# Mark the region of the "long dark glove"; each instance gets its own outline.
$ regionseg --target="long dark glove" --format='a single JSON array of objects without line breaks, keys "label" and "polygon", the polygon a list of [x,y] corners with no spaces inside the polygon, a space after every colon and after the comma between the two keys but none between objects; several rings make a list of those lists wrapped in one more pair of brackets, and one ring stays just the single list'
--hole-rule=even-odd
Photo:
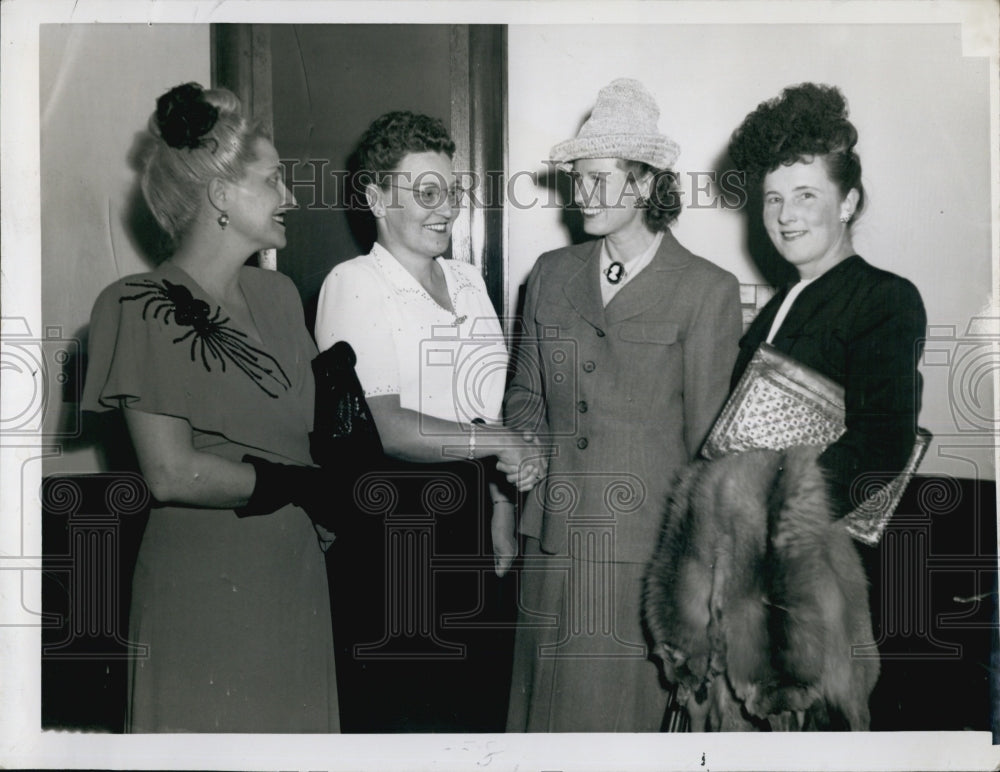
[{"label": "long dark glove", "polygon": [[289,503],[302,507],[314,522],[336,533],[361,524],[354,502],[355,483],[363,473],[386,464],[380,439],[355,371],[356,355],[348,343],[340,341],[316,357],[312,363],[316,386],[314,429],[310,434],[311,455],[319,467],[289,465],[271,462],[252,455],[244,456],[243,461],[256,467],[257,483],[249,502],[235,511],[240,517],[269,514]]},{"label": "long dark glove", "polygon": [[303,508],[312,520],[327,529],[336,533],[342,529],[346,522],[336,516],[344,511],[342,504],[343,496],[350,496],[357,474],[346,470],[336,477],[318,467],[285,464],[273,462],[249,454],[243,456],[242,461],[253,466],[256,473],[256,484],[247,505],[234,510],[239,517],[268,515],[290,503]]}]

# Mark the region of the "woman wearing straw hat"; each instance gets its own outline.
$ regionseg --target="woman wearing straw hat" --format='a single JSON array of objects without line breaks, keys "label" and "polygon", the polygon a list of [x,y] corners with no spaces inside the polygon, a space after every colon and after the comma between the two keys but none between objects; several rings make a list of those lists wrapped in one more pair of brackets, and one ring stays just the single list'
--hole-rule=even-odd
[{"label": "woman wearing straw hat", "polygon": [[656,541],[663,507],[675,471],[692,460],[724,401],[741,331],[739,292],[736,277],[681,247],[668,228],[681,210],[675,175],[671,170],[680,148],[658,130],[659,107],[639,81],[619,78],[600,91],[596,106],[576,137],[553,147],[551,159],[574,178],[574,201],[582,213],[584,230],[596,239],[541,255],[529,276],[524,310],[525,339],[520,342],[513,380],[505,396],[505,419],[510,426],[537,433],[551,448],[548,476],[526,497],[520,529],[526,540],[508,731],[659,731],[668,698],[645,646],[640,616],[641,577]]}]

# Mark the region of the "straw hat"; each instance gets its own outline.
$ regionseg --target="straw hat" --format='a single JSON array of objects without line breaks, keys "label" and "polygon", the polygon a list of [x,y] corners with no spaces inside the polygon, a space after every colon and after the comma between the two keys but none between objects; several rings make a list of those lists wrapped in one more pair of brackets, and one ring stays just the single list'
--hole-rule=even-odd
[{"label": "straw hat", "polygon": [[561,142],[553,147],[550,153],[551,160],[564,170],[568,169],[572,161],[583,158],[615,158],[643,162],[658,169],[671,168],[680,153],[679,145],[658,131],[659,109],[654,99],[640,82],[633,79],[619,78],[600,90],[595,107],[575,138]]}]

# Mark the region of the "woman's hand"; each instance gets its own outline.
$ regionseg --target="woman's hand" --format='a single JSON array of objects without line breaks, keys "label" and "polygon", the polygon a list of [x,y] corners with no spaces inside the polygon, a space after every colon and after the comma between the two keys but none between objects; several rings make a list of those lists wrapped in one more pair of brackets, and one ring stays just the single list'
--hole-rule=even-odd
[{"label": "woman's hand", "polygon": [[513,503],[503,499],[493,501],[493,511],[491,521],[491,534],[493,547],[495,571],[498,577],[503,577],[510,568],[518,552],[518,542],[515,530],[515,512]]},{"label": "woman's hand", "polygon": [[461,424],[426,415],[401,407],[398,394],[372,396],[367,400],[387,455],[399,459],[421,463],[466,458],[471,454],[478,458],[498,456],[497,469],[507,477],[508,482],[522,492],[528,491],[544,477],[547,471],[547,459],[550,449],[543,446],[534,433],[515,430],[494,424]]},{"label": "woman's hand", "polygon": [[522,433],[512,432],[510,436],[514,438],[512,445],[497,452],[497,469],[506,476],[508,482],[522,492],[530,491],[547,473],[547,450],[543,448],[537,436],[528,430]]}]

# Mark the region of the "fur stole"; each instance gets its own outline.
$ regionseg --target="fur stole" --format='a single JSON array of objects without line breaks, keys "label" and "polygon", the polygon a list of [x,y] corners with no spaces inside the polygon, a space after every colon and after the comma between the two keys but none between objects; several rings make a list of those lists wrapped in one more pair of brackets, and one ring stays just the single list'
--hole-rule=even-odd
[{"label": "fur stole", "polygon": [[809,728],[867,730],[869,723],[868,699],[879,674],[878,659],[852,656],[852,646],[873,641],[866,576],[847,530],[831,518],[823,473],[816,460],[821,448],[797,447],[785,451],[755,450],[691,464],[682,471],[674,486],[658,546],[647,575],[644,598],[646,622],[668,681],[678,684],[678,701],[688,709],[692,730],[731,731]]}]

